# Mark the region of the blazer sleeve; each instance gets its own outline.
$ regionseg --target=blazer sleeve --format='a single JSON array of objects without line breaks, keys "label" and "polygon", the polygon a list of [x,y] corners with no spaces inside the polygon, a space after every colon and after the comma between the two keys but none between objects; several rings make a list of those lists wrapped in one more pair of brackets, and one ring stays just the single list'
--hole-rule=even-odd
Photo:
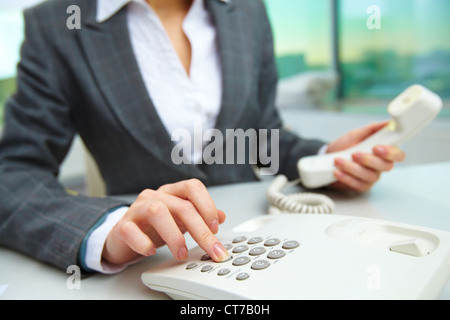
[{"label": "blazer sleeve", "polygon": [[0,244],[22,252],[63,269],[78,263],[77,258],[83,238],[104,213],[125,203],[109,198],[92,198],[67,192],[57,179],[60,164],[70,148],[75,132],[70,113],[70,104],[65,98],[61,84],[65,81],[59,76],[57,67],[52,60],[51,42],[58,40],[46,38],[41,26],[46,23],[34,18],[32,11],[25,11],[25,40],[21,49],[21,58],[17,72],[17,93],[7,101],[5,108],[5,123],[0,144]]},{"label": "blazer sleeve", "polygon": [[274,54],[273,36],[269,20],[264,6],[262,3],[261,23],[260,27],[263,31],[264,41],[264,49],[260,76],[259,77],[259,99],[262,110],[259,128],[275,129],[279,129],[279,173],[285,175],[292,180],[298,179],[299,176],[297,168],[297,162],[301,157],[318,154],[319,150],[326,142],[319,140],[302,138],[285,128],[282,123],[278,110],[275,105],[278,77]]}]

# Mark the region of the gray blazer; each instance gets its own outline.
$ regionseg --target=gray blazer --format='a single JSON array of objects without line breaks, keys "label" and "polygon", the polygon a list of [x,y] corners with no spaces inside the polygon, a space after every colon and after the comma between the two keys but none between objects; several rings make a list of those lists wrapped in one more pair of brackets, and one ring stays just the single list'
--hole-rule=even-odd
[{"label": "gray blazer", "polygon": [[[69,149],[75,134],[79,134],[97,162],[110,195],[136,193],[146,188],[156,188],[164,184],[190,178],[198,178],[208,186],[257,180],[250,165],[174,165],[171,160],[171,151],[174,145],[158,116],[145,87],[133,53],[127,29],[125,9],[101,25],[95,22],[96,0],[52,0],[25,11],[26,33],[17,74],[18,91],[6,104],[5,125],[0,146],[0,243],[64,269],[77,262],[80,246],[87,233],[105,213],[123,203],[110,197],[98,198],[70,195],[57,181],[58,169]],[[228,3],[217,0],[205,0],[206,4],[212,15],[217,29],[223,76],[223,93],[221,109],[216,127],[221,130],[239,128],[246,130],[250,128],[280,129],[280,172],[293,179],[297,176],[296,163],[300,157],[316,153],[323,142],[302,139],[283,129],[274,102],[277,78],[270,27],[262,0],[232,0]],[[68,5],[77,4],[81,10],[81,29],[69,30],[66,26]]]}]

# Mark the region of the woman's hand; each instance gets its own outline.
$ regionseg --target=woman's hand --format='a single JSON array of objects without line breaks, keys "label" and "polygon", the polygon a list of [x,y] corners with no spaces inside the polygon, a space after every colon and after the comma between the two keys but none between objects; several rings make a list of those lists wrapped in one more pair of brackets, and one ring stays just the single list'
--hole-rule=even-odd
[{"label": "woman's hand", "polygon": [[225,214],[216,208],[205,186],[199,180],[193,179],[176,183],[164,185],[157,190],[144,190],[130,207],[122,219],[113,227],[108,236],[103,250],[102,257],[111,263],[118,264],[129,262],[139,255],[148,256],[155,254],[157,248],[166,243],[175,258],[182,260],[187,258],[188,252],[183,234],[187,231],[199,245],[216,261],[220,261],[228,257],[228,252],[214,235],[218,230],[219,225],[225,221]]},{"label": "woman's hand", "polygon": [[[373,148],[373,154],[359,152],[352,154],[352,160],[347,160],[340,158],[335,159],[335,163],[336,169],[333,176],[339,181],[330,186],[341,189],[349,189],[361,192],[368,192],[378,180],[383,172],[390,171],[394,166],[395,162],[402,162],[405,158],[405,153],[397,147],[385,145],[378,145]],[[374,123],[358,129],[352,130],[338,139],[332,142],[328,146],[327,153],[337,152],[351,147],[357,144],[386,126],[388,122],[381,122],[379,123]]]}]

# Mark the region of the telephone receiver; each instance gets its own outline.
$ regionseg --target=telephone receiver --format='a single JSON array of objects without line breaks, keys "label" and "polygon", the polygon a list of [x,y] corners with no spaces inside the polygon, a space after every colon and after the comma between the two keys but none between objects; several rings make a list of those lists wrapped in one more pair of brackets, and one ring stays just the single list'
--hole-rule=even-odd
[{"label": "telephone receiver", "polygon": [[[388,105],[388,112],[392,118],[388,125],[362,142],[348,149],[338,152],[321,155],[305,157],[299,160],[297,165],[301,184],[305,187],[311,189],[323,187],[336,181],[334,174],[335,168],[334,161],[337,157],[351,160],[352,155],[356,152],[372,153],[372,149],[377,145],[387,145],[398,146],[411,138],[420,131],[438,115],[443,105],[442,99],[435,93],[420,85],[413,85],[403,92]],[[276,178],[268,190],[267,196],[274,209],[290,212],[303,213],[331,213],[334,209],[334,205],[329,198],[322,195],[310,194],[297,194],[285,196],[281,193],[282,188],[288,184],[286,177],[281,176]]]}]

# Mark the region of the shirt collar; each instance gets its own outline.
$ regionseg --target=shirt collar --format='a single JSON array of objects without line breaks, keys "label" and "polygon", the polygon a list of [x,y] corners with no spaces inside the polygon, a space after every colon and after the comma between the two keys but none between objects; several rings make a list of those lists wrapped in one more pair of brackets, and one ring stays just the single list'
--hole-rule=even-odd
[{"label": "shirt collar", "polygon": [[104,22],[110,18],[115,14],[124,6],[134,0],[97,0],[97,7],[96,20],[99,24],[100,23]]},{"label": "shirt collar", "polygon": [[[145,2],[145,0],[97,0],[97,7],[96,20],[99,24],[104,22],[113,16],[123,7],[129,3],[133,1],[140,2]],[[232,0],[216,0],[227,4]]]}]

